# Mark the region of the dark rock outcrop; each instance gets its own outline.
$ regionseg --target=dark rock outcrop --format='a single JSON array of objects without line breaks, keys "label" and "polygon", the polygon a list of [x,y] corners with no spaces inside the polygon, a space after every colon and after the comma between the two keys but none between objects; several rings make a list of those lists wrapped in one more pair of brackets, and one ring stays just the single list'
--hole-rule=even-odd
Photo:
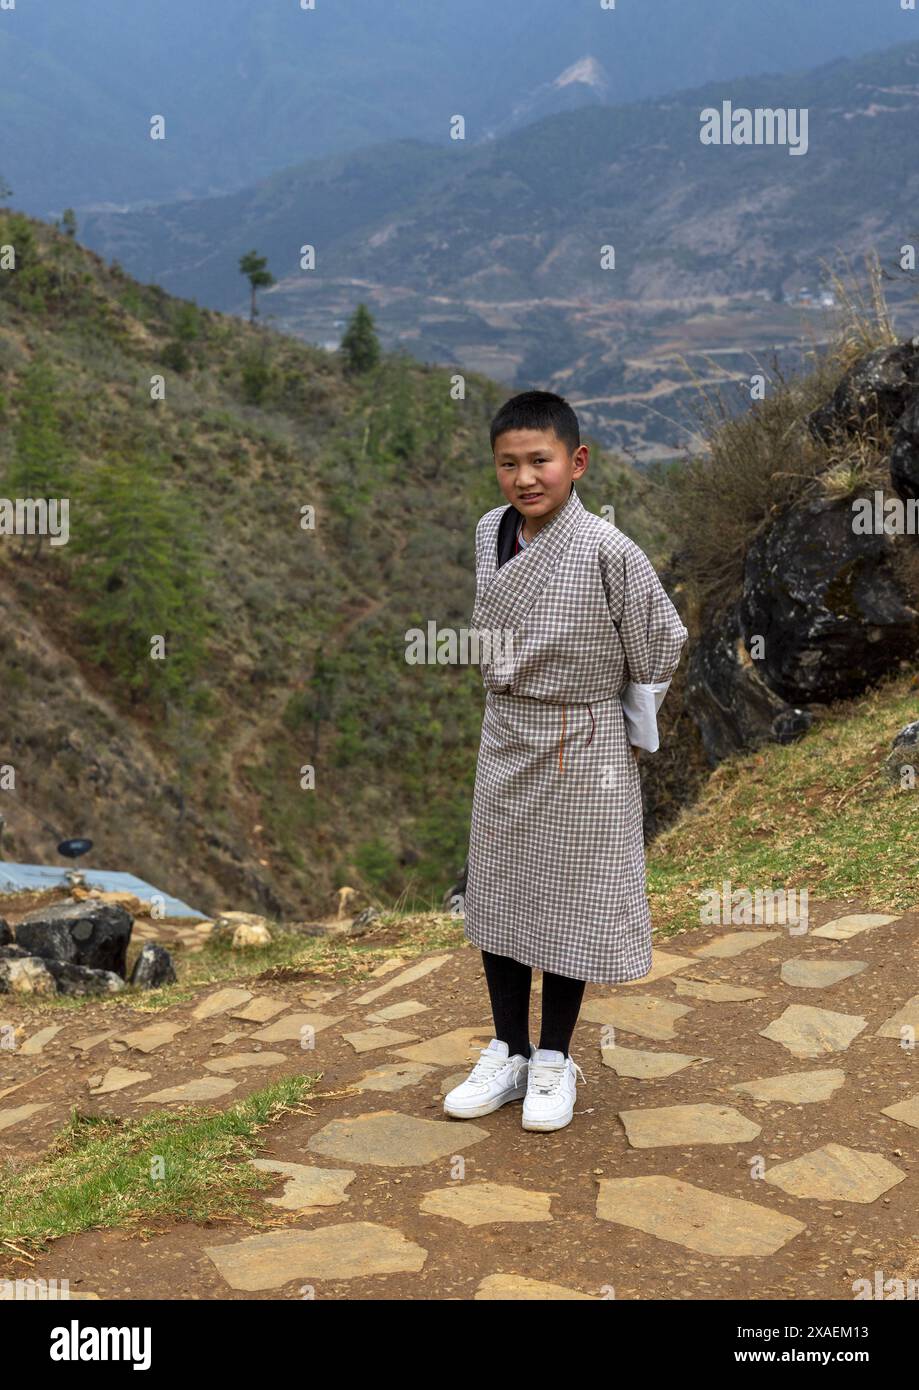
[{"label": "dark rock outcrop", "polygon": [[845,375],[830,400],[807,417],[807,425],[815,437],[826,442],[860,430],[869,433],[894,428],[919,391],[919,340],[878,349],[858,361]]},{"label": "dark rock outcrop", "polygon": [[919,499],[919,395],[907,407],[898,422],[890,456],[890,478],[892,488],[903,501]]},{"label": "dark rock outcrop", "polygon": [[893,541],[885,534],[857,534],[852,528],[852,499],[822,498],[791,504],[770,527],[754,540],[746,556],[740,614],[741,632],[748,647],[754,634],[764,638],[764,653],[756,668],[771,690],[790,703],[826,702],[855,695],[916,652],[919,641],[919,612],[910,604],[892,565]]},{"label": "dark rock outcrop", "polygon": [[130,914],[121,905],[89,900],[78,902],[70,900],[53,906],[40,908],[26,915],[16,928],[16,941],[36,956],[68,962],[93,969],[113,972],[124,979],[126,972],[126,955],[133,922]]},{"label": "dark rock outcrop", "polygon": [[688,667],[685,699],[699,730],[708,760],[713,766],[736,751],[770,741],[789,742],[805,731],[813,719],[807,710],[790,705],[765,683],[750,657],[741,631],[738,609],[737,605],[718,616],[692,649]]},{"label": "dark rock outcrop", "polygon": [[153,989],[175,982],[177,978],[171,957],[167,949],[158,943],[146,942],[134,964],[129,982],[134,988]]},{"label": "dark rock outcrop", "polygon": [[10,944],[13,939],[13,934],[11,929],[8,924],[4,919],[0,919],[0,947]]}]

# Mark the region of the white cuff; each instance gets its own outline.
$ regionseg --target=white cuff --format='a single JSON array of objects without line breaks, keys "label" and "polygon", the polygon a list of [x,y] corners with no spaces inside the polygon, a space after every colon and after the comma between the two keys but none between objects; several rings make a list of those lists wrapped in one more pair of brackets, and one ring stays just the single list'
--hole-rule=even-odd
[{"label": "white cuff", "polygon": [[658,751],[659,737],[656,717],[672,678],[664,681],[641,683],[629,682],[624,688],[620,695],[624,719],[630,743],[651,752]]}]

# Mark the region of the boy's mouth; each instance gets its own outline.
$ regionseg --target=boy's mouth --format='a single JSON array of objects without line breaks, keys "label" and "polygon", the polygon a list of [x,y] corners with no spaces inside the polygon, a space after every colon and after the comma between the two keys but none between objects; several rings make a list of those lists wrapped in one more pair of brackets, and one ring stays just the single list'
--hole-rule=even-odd
[{"label": "boy's mouth", "polygon": [[541,499],[542,494],[534,493],[524,494],[519,495],[518,500],[522,502],[532,502]]}]

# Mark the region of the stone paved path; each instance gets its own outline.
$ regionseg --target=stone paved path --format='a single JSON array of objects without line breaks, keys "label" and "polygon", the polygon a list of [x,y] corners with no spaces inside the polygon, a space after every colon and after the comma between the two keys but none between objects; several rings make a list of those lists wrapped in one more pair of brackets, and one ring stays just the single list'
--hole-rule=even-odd
[{"label": "stone paved path", "polygon": [[[471,1123],[445,1118],[441,1096],[465,1074],[492,1031],[479,954],[469,947],[402,962],[396,954],[361,985],[345,988],[300,983],[213,987],[162,1015],[107,1007],[102,1028],[77,1015],[54,1027],[30,1023],[24,1007],[0,1002],[0,1021],[20,1026],[18,1051],[0,1053],[0,1153],[29,1158],[40,1153],[72,1104],[127,1115],[191,1101],[225,1105],[290,1071],[322,1072],[308,1115],[290,1115],[271,1127],[257,1167],[278,1177],[264,1198],[263,1230],[237,1222],[174,1226],[145,1241],[126,1231],[92,1232],[60,1241],[29,1272],[107,1297],[365,1299],[852,1298],[856,1278],[919,1277],[919,1049],[910,1045],[919,1024],[919,914],[865,913],[839,902],[812,905],[812,930],[699,928],[665,941],[646,981],[612,987],[589,985],[571,1051],[585,1073],[572,1125],[551,1135],[522,1131],[519,1102]],[[539,994],[534,990],[532,1034],[537,1039]]]}]

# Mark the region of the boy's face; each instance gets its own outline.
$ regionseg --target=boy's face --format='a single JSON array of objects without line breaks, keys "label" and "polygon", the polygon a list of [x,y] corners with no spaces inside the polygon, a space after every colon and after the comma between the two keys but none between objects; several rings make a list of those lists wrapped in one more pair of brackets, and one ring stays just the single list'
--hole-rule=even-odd
[{"label": "boy's face", "polygon": [[498,482],[504,496],[527,520],[528,529],[532,532],[545,525],[568,500],[572,482],[583,475],[589,463],[589,448],[583,444],[571,454],[554,430],[519,429],[502,432],[495,440],[494,453]]}]

